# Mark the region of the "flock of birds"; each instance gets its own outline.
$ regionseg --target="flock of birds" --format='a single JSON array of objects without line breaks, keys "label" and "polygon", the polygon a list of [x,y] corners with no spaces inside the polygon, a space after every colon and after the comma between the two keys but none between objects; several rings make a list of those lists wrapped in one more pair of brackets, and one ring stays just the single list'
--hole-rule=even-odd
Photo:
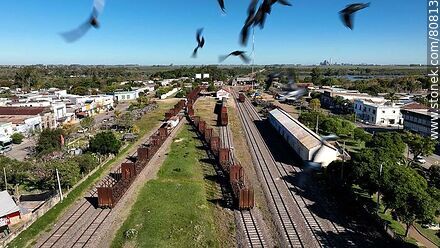
[{"label": "flock of birds", "polygon": [[[251,0],[250,4],[247,10],[247,17],[244,23],[244,25],[240,33],[240,41],[241,45],[246,46],[248,41],[249,34],[249,30],[258,26],[263,30],[267,16],[271,14],[272,6],[277,3],[286,6],[291,6],[292,4],[286,0],[262,0],[258,8],[259,0]],[[105,0],[94,0],[92,12],[90,18],[85,22],[75,29],[61,34],[66,42],[73,42],[78,40],[82,37],[92,28],[99,28],[98,18],[104,8]],[[369,3],[357,3],[348,5],[344,9],[339,12],[342,20],[345,26],[353,30],[353,21],[354,13],[365,8],[369,7]],[[238,57],[245,63],[250,63],[251,59],[247,56],[245,51],[236,50],[226,55],[219,57],[219,62],[222,62],[232,55]],[[193,58],[197,57],[198,50],[204,47],[205,43],[205,38],[202,36],[203,28],[197,30],[196,36],[197,46],[194,50],[192,56]],[[225,3],[224,0],[217,0],[220,7],[223,12],[226,13]]]},{"label": "flock of birds", "polygon": [[[272,6],[277,3],[286,6],[291,6],[291,3],[287,0],[262,0],[258,7],[260,0],[251,0],[247,12],[247,16],[240,34],[240,42],[242,46],[246,46],[249,38],[249,32],[251,28],[259,27],[263,30],[267,16],[271,14]],[[105,0],[94,0],[92,12],[88,20],[75,29],[61,34],[66,42],[75,42],[85,35],[91,28],[99,28],[98,18],[104,9]],[[342,21],[345,26],[350,29],[353,29],[353,19],[356,12],[369,7],[370,3],[355,3],[345,6],[347,7],[339,12]],[[307,168],[313,169],[315,168],[319,168],[321,163],[315,161],[323,148],[328,141],[336,140],[339,138],[335,135],[321,137],[321,148],[314,153],[312,160],[307,163]],[[296,100],[306,94],[306,89],[298,88],[291,75],[287,75],[289,82],[286,89]],[[225,55],[219,57],[219,61],[222,62],[232,55],[238,57],[245,63],[250,63],[251,59],[247,56],[245,51],[237,50]],[[197,47],[193,50],[192,57],[195,58],[199,50],[203,48],[205,44],[205,39],[202,34],[203,32],[203,28],[196,30],[196,35]],[[267,82],[271,83],[277,78],[284,76],[286,76],[278,73],[273,73],[268,76]],[[224,0],[217,0],[220,7],[224,14],[226,12],[225,4]]]}]

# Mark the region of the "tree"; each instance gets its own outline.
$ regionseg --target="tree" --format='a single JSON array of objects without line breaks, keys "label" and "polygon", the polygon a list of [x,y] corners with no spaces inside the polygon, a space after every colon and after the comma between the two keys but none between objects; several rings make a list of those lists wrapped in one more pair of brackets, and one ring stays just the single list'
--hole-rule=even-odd
[{"label": "tree", "polygon": [[52,152],[61,150],[62,146],[61,139],[64,134],[62,129],[44,129],[40,134],[39,138],[37,143],[36,150],[39,155],[44,155]]},{"label": "tree", "polygon": [[134,123],[133,118],[133,116],[132,112],[127,112],[123,114],[118,118],[116,119],[116,123],[118,126],[119,127],[124,129],[127,130],[131,129]]},{"label": "tree", "polygon": [[5,185],[3,172],[5,169],[7,178],[7,182],[11,189],[16,187],[14,186],[22,185],[26,186],[29,185],[29,179],[31,175],[31,164],[27,162],[23,162],[3,156],[0,156],[0,170],[2,174],[2,177],[0,177],[0,187],[3,187]]},{"label": "tree", "polygon": [[86,129],[90,130],[93,126],[95,121],[93,117],[89,116],[84,118],[80,121],[81,126],[85,129]]},{"label": "tree", "polygon": [[393,104],[396,100],[397,100],[399,99],[395,92],[390,92],[386,97],[386,99],[390,100]]},{"label": "tree", "polygon": [[117,139],[115,135],[111,132],[101,132],[91,139],[89,145],[89,149],[91,152],[98,153],[102,155],[114,154],[115,155],[118,153],[122,145],[120,140]]},{"label": "tree", "polygon": [[88,153],[75,157],[73,160],[78,164],[81,173],[88,173],[94,169],[95,169],[98,164],[98,159],[97,161],[96,157],[89,153]]},{"label": "tree", "polygon": [[366,143],[370,141],[371,141],[372,137],[373,136],[363,130],[362,128],[355,128],[354,131],[354,139],[366,142]]},{"label": "tree", "polygon": [[440,165],[432,165],[429,169],[428,176],[428,180],[429,184],[433,187],[435,187],[440,190]]},{"label": "tree", "polygon": [[20,68],[16,73],[15,78],[15,82],[18,86],[23,88],[30,89],[37,84],[37,83],[40,78],[40,77],[39,73],[35,67],[27,66],[26,67]]},{"label": "tree", "polygon": [[436,142],[428,137],[422,137],[421,135],[413,133],[407,132],[405,132],[404,136],[403,134],[403,139],[408,146],[413,155],[414,160],[415,159],[419,156],[427,156],[432,155],[435,150]]},{"label": "tree", "polygon": [[207,90],[209,92],[215,91],[216,89],[216,88],[213,83],[210,83]]},{"label": "tree", "polygon": [[299,116],[299,121],[310,128],[315,128],[318,117],[319,115],[319,125],[321,125],[323,120],[327,117],[321,112],[319,112],[313,111],[315,112],[305,112],[301,113],[300,118]]},{"label": "tree", "polygon": [[317,85],[319,85],[321,83],[322,79],[322,74],[319,68],[315,67],[316,68],[313,68],[310,74],[312,82]]},{"label": "tree", "polygon": [[60,179],[60,183],[62,188],[67,189],[75,185],[79,180],[81,178],[80,173],[80,168],[77,163],[73,160],[54,160],[56,161],[51,161],[46,164],[46,170],[50,171],[50,176],[48,182],[48,186],[52,186],[52,188],[57,185],[56,180],[56,169],[58,169]]},{"label": "tree", "polygon": [[131,129],[131,132],[135,134],[139,134],[140,133],[140,129],[137,125],[133,125]]},{"label": "tree", "polygon": [[312,99],[310,102],[310,108],[314,111],[316,111],[320,109],[321,105],[320,100],[315,98],[316,99]]},{"label": "tree", "polygon": [[24,138],[23,134],[19,133],[13,133],[15,134],[11,135],[12,142],[15,144],[21,144]]},{"label": "tree", "polygon": [[73,124],[67,123],[68,124],[64,124],[62,128],[63,129],[63,133],[64,133],[66,137],[68,137],[77,131],[77,126]]},{"label": "tree", "polygon": [[392,166],[395,165],[394,161],[388,156],[389,151],[376,149],[364,148],[358,153],[353,154],[352,159],[349,163],[351,164],[352,170],[352,175],[351,175],[353,182],[358,185],[365,190],[371,195],[378,191],[380,187],[381,183],[380,169],[380,165],[382,165],[384,175]]},{"label": "tree", "polygon": [[407,225],[406,234],[407,235],[410,227],[417,220],[424,222],[432,222],[438,209],[439,203],[437,199],[433,199],[428,193],[427,181],[413,169],[409,167],[398,166],[394,166],[385,175],[384,180],[385,182],[383,186],[383,201],[387,208],[394,209],[400,220]]},{"label": "tree", "polygon": [[388,155],[394,158],[396,162],[402,159],[403,159],[403,154],[405,150],[405,144],[402,139],[400,134],[396,132],[385,132],[387,133],[377,132],[370,141],[365,145],[370,148],[380,149],[384,149],[388,151],[389,151]]}]

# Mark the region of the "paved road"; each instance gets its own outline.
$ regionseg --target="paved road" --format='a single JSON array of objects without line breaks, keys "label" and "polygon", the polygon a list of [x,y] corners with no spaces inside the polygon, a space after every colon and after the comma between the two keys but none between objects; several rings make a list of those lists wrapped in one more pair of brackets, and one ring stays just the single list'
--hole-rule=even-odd
[{"label": "paved road", "polygon": [[30,152],[35,146],[36,142],[34,138],[30,138],[28,139],[24,139],[22,143],[17,145],[13,145],[13,146],[12,150],[4,154],[7,157],[21,161],[25,160],[25,159]]}]

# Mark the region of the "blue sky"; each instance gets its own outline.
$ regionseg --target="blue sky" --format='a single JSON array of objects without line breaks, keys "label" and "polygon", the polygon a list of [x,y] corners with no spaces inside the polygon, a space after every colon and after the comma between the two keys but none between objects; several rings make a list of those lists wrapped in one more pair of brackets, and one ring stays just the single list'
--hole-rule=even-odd
[{"label": "blue sky", "polygon": [[[103,14],[100,18],[101,26],[100,30],[92,30],[80,40],[74,43],[66,43],[58,34],[76,27],[87,19],[91,12],[92,0],[15,0],[0,2],[0,64],[140,64],[144,65],[159,64],[218,64],[218,56],[234,50],[242,50],[251,51],[251,47],[241,47],[238,41],[241,28],[245,19],[249,0],[226,0],[227,14],[223,16],[215,0],[107,0]],[[406,0],[373,0],[370,7],[356,14],[353,31],[343,27],[337,12],[353,1],[346,0],[294,0],[292,8],[276,4],[268,18],[264,30],[256,29],[256,64],[289,63],[314,64],[330,58],[338,62],[392,64],[426,63],[426,3],[422,1]],[[194,31],[201,27],[205,28],[206,46],[200,50],[197,59],[189,58],[196,44]],[[225,62],[231,64],[242,64],[238,58],[231,58]]]}]

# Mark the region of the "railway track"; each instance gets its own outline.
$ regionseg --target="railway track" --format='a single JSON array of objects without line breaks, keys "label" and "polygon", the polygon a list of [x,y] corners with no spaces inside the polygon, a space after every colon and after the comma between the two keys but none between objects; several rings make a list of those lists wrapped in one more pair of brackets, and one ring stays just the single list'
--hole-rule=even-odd
[{"label": "railway track", "polygon": [[[95,197],[97,193],[96,187],[94,187],[88,194],[87,196],[83,198],[77,207],[70,213],[68,215],[66,219],[62,220],[58,227],[50,231],[48,236],[34,246],[39,248],[68,247],[86,247],[93,236],[102,224],[111,213],[111,209],[103,209],[95,208],[92,203],[87,200],[87,198]],[[137,157],[137,151],[130,156],[127,157]],[[129,158],[124,161],[129,163]],[[98,182],[95,186],[99,184]]]},{"label": "railway track", "polygon": [[241,218],[247,242],[248,247],[254,248],[263,247],[267,247],[266,243],[262,235],[262,232],[253,214],[252,213],[253,211],[242,210],[240,213]]},{"label": "railway track", "polygon": [[[353,237],[349,234],[351,231],[328,219],[325,219],[315,214],[311,210],[311,208],[315,203],[299,194],[295,192],[302,191],[299,187],[293,184],[288,184],[286,180],[282,180],[286,188],[292,188],[295,190],[289,190],[290,197],[296,205],[298,212],[297,212],[302,218],[308,230],[312,232],[313,236],[321,247],[351,247],[355,245],[352,239]],[[275,160],[270,152],[268,158],[273,164],[281,178],[285,178],[290,176],[293,174],[300,175],[302,170],[294,166],[282,163]],[[262,121],[262,119],[256,110],[247,99],[245,103],[241,103],[241,114],[243,118],[243,112],[248,115],[250,122],[258,121]],[[336,219],[336,217],[331,215],[326,209],[323,209],[326,213],[327,216],[331,216],[331,219]],[[269,150],[266,143],[262,142],[263,149]],[[322,202],[322,200],[318,201],[318,203],[322,209]],[[332,238],[326,233],[333,233]],[[314,196],[316,196],[316,190],[315,192]]]},{"label": "railway track", "polygon": [[[242,229],[243,229],[248,247],[254,248],[261,247],[267,247],[265,240],[263,236],[262,231],[257,220],[256,219],[253,213],[254,210],[240,210],[239,213],[241,219]],[[222,148],[231,148],[233,151],[233,145],[232,136],[230,131],[229,126],[220,126],[220,136],[221,144]],[[230,159],[231,163],[234,163],[234,152],[231,152]]]}]

